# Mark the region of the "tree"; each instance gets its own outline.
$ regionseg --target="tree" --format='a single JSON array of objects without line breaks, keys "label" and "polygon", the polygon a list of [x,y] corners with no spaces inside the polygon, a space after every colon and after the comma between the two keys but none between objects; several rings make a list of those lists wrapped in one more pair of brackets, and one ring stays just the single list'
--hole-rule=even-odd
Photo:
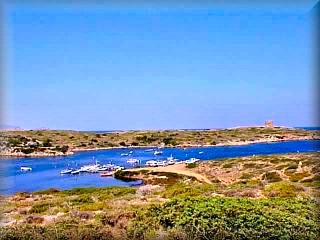
[{"label": "tree", "polygon": [[69,147],[66,145],[65,145],[61,147],[61,152],[63,152],[64,154],[68,151]]}]

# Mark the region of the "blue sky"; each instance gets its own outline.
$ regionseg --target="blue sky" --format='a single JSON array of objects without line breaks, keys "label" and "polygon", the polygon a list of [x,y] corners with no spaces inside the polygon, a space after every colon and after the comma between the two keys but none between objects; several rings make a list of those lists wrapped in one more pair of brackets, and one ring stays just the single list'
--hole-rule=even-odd
[{"label": "blue sky", "polygon": [[154,7],[143,9],[121,7],[117,8],[78,6],[41,6],[18,5],[9,7],[6,11],[6,56],[7,70],[6,79],[5,124],[29,128],[73,129],[85,130],[196,128],[213,128],[255,125],[261,125],[265,119],[273,119],[277,125],[298,126],[315,126],[314,55],[314,22],[308,11],[299,12],[292,10],[274,12],[251,9],[247,11],[213,9],[209,6],[200,8],[195,7],[168,9]]}]

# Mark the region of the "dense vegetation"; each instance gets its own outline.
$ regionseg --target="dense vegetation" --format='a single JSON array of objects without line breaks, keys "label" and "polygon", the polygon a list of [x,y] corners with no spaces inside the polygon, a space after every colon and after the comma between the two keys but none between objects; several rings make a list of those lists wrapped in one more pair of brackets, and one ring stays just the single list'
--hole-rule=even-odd
[{"label": "dense vegetation", "polygon": [[174,239],[281,239],[317,239],[318,233],[317,217],[314,211],[316,206],[313,202],[305,200],[279,199],[256,199],[258,200],[239,198],[201,197],[177,197],[161,205],[155,205],[138,215],[129,228],[129,235],[134,238],[143,239],[152,236],[157,237],[160,228],[165,229],[167,235]]},{"label": "dense vegetation", "polygon": [[272,141],[291,140],[304,138],[309,139],[319,139],[319,133],[316,131],[309,131],[301,129],[295,129],[275,127],[273,128],[253,127],[247,128],[224,129],[218,130],[204,130],[200,131],[192,130],[178,131],[174,130],[162,131],[134,131],[110,133],[99,133],[71,131],[45,130],[15,131],[1,132],[0,137],[0,150],[8,149],[11,152],[21,152],[27,154],[38,152],[61,152],[65,153],[70,150],[98,148],[119,147],[156,146],[186,146],[208,145],[231,144],[235,144],[243,142],[266,141]]},{"label": "dense vegetation", "polygon": [[[304,198],[299,199],[290,197],[265,199],[255,199],[231,197],[222,197],[202,196],[206,191],[205,187],[195,192],[189,188],[186,192],[162,202],[153,201],[147,202],[136,199],[135,189],[109,188],[111,189],[87,189],[72,191],[54,192],[49,195],[42,193],[36,193],[35,196],[41,196],[45,199],[49,196],[62,197],[60,201],[48,207],[48,201],[33,205],[28,213],[21,213],[29,216],[24,219],[25,223],[1,229],[0,239],[191,239],[306,239],[319,239],[319,218],[316,210],[318,206],[315,201]],[[71,207],[60,219],[48,224],[44,224],[45,215],[53,208],[62,204],[62,199],[66,200],[67,198],[74,199],[69,201]],[[165,192],[155,192],[143,195],[148,198],[154,198],[159,194],[163,196],[172,194]],[[125,199],[127,204],[118,204]],[[94,198],[100,199],[98,204]],[[106,204],[101,204],[103,198]]]}]

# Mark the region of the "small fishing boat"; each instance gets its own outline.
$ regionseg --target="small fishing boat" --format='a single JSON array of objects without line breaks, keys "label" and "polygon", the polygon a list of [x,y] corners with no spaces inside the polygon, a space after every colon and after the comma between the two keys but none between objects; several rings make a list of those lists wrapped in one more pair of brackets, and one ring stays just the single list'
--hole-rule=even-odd
[{"label": "small fishing boat", "polygon": [[205,152],[201,151],[200,150],[199,154],[203,154]]},{"label": "small fishing boat", "polygon": [[151,161],[148,161],[144,164],[149,167],[154,167],[158,166],[158,162],[154,160],[149,160]]},{"label": "small fishing boat", "polygon": [[124,156],[129,156],[129,153],[122,153],[119,155]]},{"label": "small fishing boat", "polygon": [[66,174],[70,174],[75,170],[73,169],[65,169],[60,172],[61,175]]},{"label": "small fishing boat", "polygon": [[173,160],[174,160],[174,158],[171,153],[170,157],[167,157],[167,159],[168,161]]},{"label": "small fishing boat", "polygon": [[170,157],[167,157],[167,163],[168,165],[172,165],[176,163],[176,161],[172,155],[172,153]]},{"label": "small fishing boat", "polygon": [[146,149],[145,152],[149,152],[154,151],[154,149]]},{"label": "small fishing boat", "polygon": [[157,161],[157,166],[167,166],[168,165],[166,161]]},{"label": "small fishing boat", "polygon": [[32,168],[31,167],[23,166],[19,168],[21,169],[20,170],[24,172],[32,171]]},{"label": "small fishing boat", "polygon": [[199,161],[201,159],[194,158],[190,158],[190,159],[185,161],[186,164],[189,164],[194,163]]},{"label": "small fishing boat", "polygon": [[162,153],[162,151],[160,151],[156,150],[155,152],[154,150],[154,155],[161,155]]},{"label": "small fishing boat", "polygon": [[131,158],[127,160],[127,163],[134,164],[139,163],[139,160],[137,159]]},{"label": "small fishing boat", "polygon": [[79,170],[75,170],[70,173],[73,175],[80,174],[82,172],[79,168]]},{"label": "small fishing boat", "polygon": [[97,172],[101,172],[110,170],[110,168],[108,167],[101,167],[96,170]]}]

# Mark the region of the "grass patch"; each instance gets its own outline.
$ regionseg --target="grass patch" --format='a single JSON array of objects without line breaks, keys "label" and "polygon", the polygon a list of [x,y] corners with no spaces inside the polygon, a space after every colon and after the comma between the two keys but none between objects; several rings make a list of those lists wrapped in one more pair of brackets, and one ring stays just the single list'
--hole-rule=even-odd
[{"label": "grass patch", "polygon": [[311,173],[304,172],[300,172],[302,173],[295,173],[290,175],[289,180],[293,182],[297,182],[311,175],[309,174]]},{"label": "grass patch", "polygon": [[302,191],[302,189],[294,184],[293,183],[282,181],[284,182],[279,182],[270,184],[265,187],[263,191],[264,195],[268,197],[278,197],[291,198],[296,197],[298,193]]},{"label": "grass patch", "polygon": [[232,168],[234,164],[232,163],[225,163],[225,164],[221,166],[224,168]]}]

